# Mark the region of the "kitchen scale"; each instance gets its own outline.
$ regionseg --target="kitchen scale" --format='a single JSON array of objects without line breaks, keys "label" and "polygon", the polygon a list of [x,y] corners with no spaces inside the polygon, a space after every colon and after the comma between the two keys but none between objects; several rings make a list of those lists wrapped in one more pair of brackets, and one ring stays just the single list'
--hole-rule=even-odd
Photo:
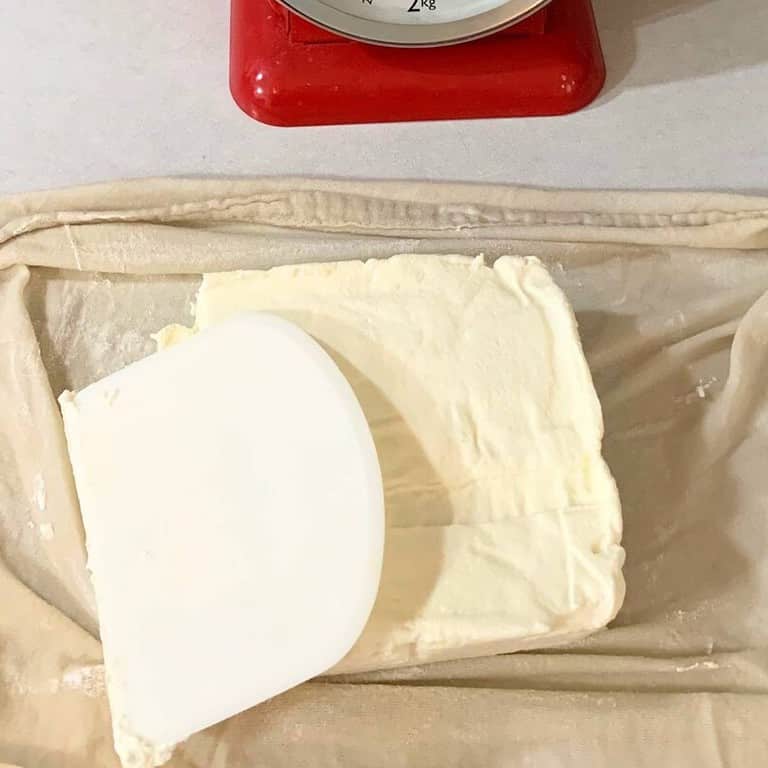
[{"label": "kitchen scale", "polygon": [[232,0],[230,86],[235,100],[246,113],[264,123],[286,126],[566,114],[584,107],[598,95],[605,78],[604,64],[590,0],[281,0]]}]

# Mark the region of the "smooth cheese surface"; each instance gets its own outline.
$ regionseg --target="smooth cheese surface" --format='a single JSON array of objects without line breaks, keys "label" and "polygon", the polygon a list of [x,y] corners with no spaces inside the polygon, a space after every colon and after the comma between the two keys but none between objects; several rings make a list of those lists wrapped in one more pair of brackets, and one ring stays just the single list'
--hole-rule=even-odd
[{"label": "smooth cheese surface", "polygon": [[[359,641],[334,671],[347,672],[540,647],[575,639],[604,626],[615,616],[624,596],[621,510],[616,485],[600,453],[603,428],[600,406],[580,344],[574,315],[563,294],[538,259],[503,257],[489,267],[479,257],[404,255],[385,260],[277,267],[270,270],[205,275],[196,306],[196,330],[206,329],[243,310],[266,310],[298,324],[324,346],[352,385],[371,428],[383,475],[387,527],[382,581],[373,613]],[[194,330],[172,325],[157,336],[161,348],[184,341]]]},{"label": "smooth cheese surface", "polygon": [[240,314],[173,349],[146,358],[74,394],[64,393],[61,405],[86,534],[89,566],[95,587],[116,749],[125,767],[161,764],[170,757],[172,746],[194,732],[248,708],[332,667],[354,645],[370,613],[379,583],[384,535],[382,483],[371,435],[351,388],[326,353],[301,330],[274,315]]}]

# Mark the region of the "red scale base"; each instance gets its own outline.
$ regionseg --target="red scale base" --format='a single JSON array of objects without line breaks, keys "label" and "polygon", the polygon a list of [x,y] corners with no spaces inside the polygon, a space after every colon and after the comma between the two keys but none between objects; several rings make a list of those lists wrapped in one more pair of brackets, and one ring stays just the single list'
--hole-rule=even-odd
[{"label": "red scale base", "polygon": [[589,104],[598,95],[606,76],[590,0],[553,0],[550,5],[512,27],[476,41],[435,48],[390,48],[351,41],[316,27],[271,0],[232,0],[230,87],[236,102],[247,114],[264,123],[283,126],[552,115],[571,113]]}]

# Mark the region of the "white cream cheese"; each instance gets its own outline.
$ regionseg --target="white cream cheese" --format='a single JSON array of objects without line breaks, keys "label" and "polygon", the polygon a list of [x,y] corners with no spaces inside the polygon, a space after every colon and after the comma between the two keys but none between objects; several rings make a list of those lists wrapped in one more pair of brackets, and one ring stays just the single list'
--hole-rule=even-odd
[{"label": "white cream cheese", "polygon": [[[262,310],[282,316],[303,328],[329,350],[356,393],[374,436],[384,480],[387,527],[382,581],[374,611],[359,641],[334,671],[346,672],[542,647],[573,640],[604,626],[616,615],[624,597],[621,507],[615,483],[601,455],[602,417],[570,305],[538,260],[504,257],[488,268],[480,258],[417,255],[378,261],[287,266],[261,271],[206,275],[196,303],[196,330],[208,328],[243,310]],[[157,334],[160,347],[170,346],[190,336],[192,330],[173,325]]]}]

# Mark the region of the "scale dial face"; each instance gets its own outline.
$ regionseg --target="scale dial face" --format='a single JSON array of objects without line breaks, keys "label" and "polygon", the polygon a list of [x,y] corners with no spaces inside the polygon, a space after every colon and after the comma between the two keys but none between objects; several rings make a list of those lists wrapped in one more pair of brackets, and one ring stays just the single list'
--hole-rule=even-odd
[{"label": "scale dial face", "polygon": [[546,5],[551,0],[280,0],[284,5],[313,23],[344,36],[370,43],[405,47],[446,45],[470,40],[490,34],[526,17]]}]

